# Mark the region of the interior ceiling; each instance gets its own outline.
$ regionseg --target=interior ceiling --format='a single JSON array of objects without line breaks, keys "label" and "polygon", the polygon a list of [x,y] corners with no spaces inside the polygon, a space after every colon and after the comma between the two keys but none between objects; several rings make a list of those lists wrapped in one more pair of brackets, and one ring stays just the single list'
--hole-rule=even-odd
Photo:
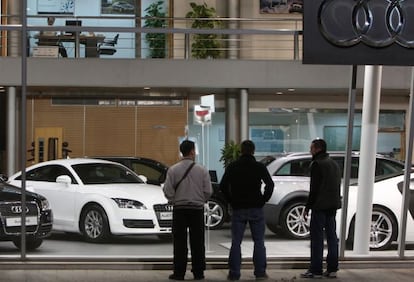
[{"label": "interior ceiling", "polygon": [[[92,87],[88,88],[64,87],[59,88],[41,87],[28,87],[28,95],[39,96],[54,96],[87,97],[119,97],[117,98],[128,97],[157,98],[197,96],[208,95],[213,94],[218,95],[222,95],[231,90],[212,88],[153,88],[149,89],[139,88],[98,88]],[[320,88],[318,89],[285,88],[281,89],[273,88],[257,88],[255,89],[249,89],[249,94],[254,95],[259,95],[268,98],[268,95],[293,96],[304,96],[308,95],[319,96],[323,96],[327,95],[334,96],[347,96],[350,90],[341,88],[333,89]],[[403,96],[407,97],[409,94],[409,89],[405,90],[397,89],[382,89],[381,95]],[[363,93],[363,89],[357,89],[357,94],[360,95]]]}]

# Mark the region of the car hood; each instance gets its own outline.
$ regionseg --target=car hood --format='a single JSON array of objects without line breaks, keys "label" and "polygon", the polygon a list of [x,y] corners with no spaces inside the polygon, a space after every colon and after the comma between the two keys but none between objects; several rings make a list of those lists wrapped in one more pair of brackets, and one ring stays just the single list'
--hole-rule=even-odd
[{"label": "car hood", "polygon": [[147,205],[160,204],[167,203],[168,202],[164,195],[161,187],[159,186],[147,184],[122,184],[93,185],[86,185],[86,191],[99,194],[109,198],[120,198],[125,199],[136,200],[141,202]]},{"label": "car hood", "polygon": [[[0,198],[1,200],[10,201],[20,201],[22,193],[21,192],[21,188],[11,185],[7,183],[1,182],[0,185]],[[26,191],[26,199],[30,201],[31,201],[37,198],[38,199],[43,199],[44,197],[32,192]]]}]

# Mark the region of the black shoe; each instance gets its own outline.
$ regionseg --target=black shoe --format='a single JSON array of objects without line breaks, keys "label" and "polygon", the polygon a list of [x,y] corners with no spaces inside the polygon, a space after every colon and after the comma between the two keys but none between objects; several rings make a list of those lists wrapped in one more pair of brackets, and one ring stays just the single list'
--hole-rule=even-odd
[{"label": "black shoe", "polygon": [[257,275],[256,278],[256,280],[267,280],[269,278],[267,274],[266,273],[262,275]]},{"label": "black shoe", "polygon": [[303,278],[319,279],[323,278],[322,277],[322,274],[315,274],[313,273],[309,270],[305,271],[307,272],[301,274],[300,277]]},{"label": "black shoe", "polygon": [[171,274],[169,277],[170,280],[184,280],[184,276],[180,276],[175,274]]},{"label": "black shoe", "polygon": [[227,280],[231,281],[235,281],[239,280],[239,278],[231,275],[230,274],[227,276]]},{"label": "black shoe", "polygon": [[204,280],[205,276],[204,278],[204,273],[202,272],[200,273],[193,273],[194,277],[194,280]]}]

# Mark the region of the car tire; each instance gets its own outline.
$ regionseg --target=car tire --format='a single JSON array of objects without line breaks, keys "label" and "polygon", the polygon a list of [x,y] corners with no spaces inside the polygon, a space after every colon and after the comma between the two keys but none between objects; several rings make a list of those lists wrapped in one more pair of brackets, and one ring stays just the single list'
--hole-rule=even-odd
[{"label": "car tire", "polygon": [[210,229],[213,230],[218,229],[222,226],[225,221],[227,217],[227,210],[226,205],[222,202],[216,199],[211,199],[207,201],[208,210],[206,209],[204,214],[205,216],[205,226]]},{"label": "car tire", "polygon": [[[374,206],[372,214],[370,234],[370,239],[369,246],[371,251],[377,251],[389,249],[390,246],[395,239],[397,234],[397,223],[394,216],[387,209],[378,206]],[[350,225],[348,238],[346,242],[347,249],[352,249],[354,241],[355,225],[355,217]]]},{"label": "car tire", "polygon": [[[26,250],[31,251],[36,249],[39,248],[43,241],[43,239],[38,238],[36,239],[26,239]],[[21,250],[21,239],[20,237],[13,240],[14,245],[20,250]]]},{"label": "car tire", "polygon": [[306,239],[310,237],[310,230],[309,219],[307,220],[304,219],[304,211],[307,203],[303,200],[298,200],[298,201],[288,204],[283,210],[281,214],[281,229],[284,235],[289,238],[294,239]]},{"label": "car tire", "polygon": [[110,234],[109,224],[107,216],[103,208],[99,205],[93,204],[94,205],[87,206],[82,213],[81,217],[80,228],[83,236],[86,241],[94,243],[98,243],[105,242],[109,238]]}]

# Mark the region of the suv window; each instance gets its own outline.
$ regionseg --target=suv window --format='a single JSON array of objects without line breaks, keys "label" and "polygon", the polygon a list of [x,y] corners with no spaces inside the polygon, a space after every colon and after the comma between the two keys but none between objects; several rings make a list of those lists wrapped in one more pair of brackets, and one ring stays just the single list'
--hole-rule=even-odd
[{"label": "suv window", "polygon": [[297,159],[299,160],[294,160],[287,163],[282,166],[274,175],[277,176],[309,176],[309,166],[311,162],[311,159]]},{"label": "suv window", "polygon": [[[298,159],[290,161],[283,165],[273,176],[309,176],[309,166],[311,162],[310,158],[305,159]],[[381,176],[393,174],[402,172],[404,168],[404,165],[398,162],[390,160],[378,158],[377,157],[376,162],[375,176]],[[352,158],[351,166],[350,179],[358,179],[359,160],[358,156]],[[332,159],[336,161],[339,166],[341,171],[341,175],[343,175],[344,167],[344,157],[340,156],[333,156]]]}]

